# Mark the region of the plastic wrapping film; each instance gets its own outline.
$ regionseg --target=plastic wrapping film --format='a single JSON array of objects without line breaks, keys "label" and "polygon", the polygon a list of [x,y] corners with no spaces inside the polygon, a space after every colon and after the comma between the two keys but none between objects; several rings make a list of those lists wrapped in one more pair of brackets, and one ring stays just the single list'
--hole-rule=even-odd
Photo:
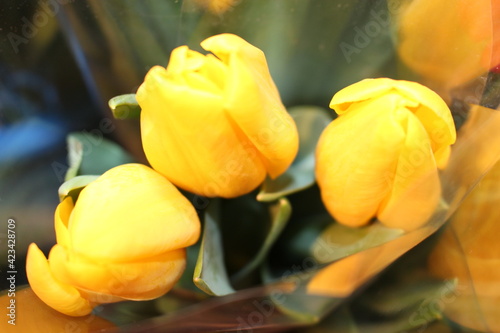
[{"label": "plastic wrapping film", "polygon": [[[376,220],[367,228],[353,233],[338,225],[325,227],[324,218],[315,215],[306,220],[308,210],[298,211],[301,220],[321,229],[312,242],[301,242],[302,232],[285,230],[281,239],[261,253],[260,285],[230,289],[216,297],[209,297],[181,286],[159,300],[139,303],[120,303],[96,308],[94,318],[105,318],[125,332],[209,332],[213,331],[270,332],[317,326],[319,331],[370,331],[365,319],[352,309],[366,309],[389,318],[389,294],[380,297],[381,305],[372,310],[364,293],[375,299],[377,294],[371,287],[387,277],[387,268],[408,252],[432,237],[436,243],[425,244],[428,251],[415,274],[422,274],[424,280],[453,281],[431,302],[437,312],[464,326],[483,331],[500,331],[497,306],[499,281],[494,266],[500,255],[494,244],[495,223],[488,218],[493,217],[500,187],[491,179],[483,195],[472,196],[472,203],[466,199],[476,185],[500,159],[500,75],[497,68],[500,63],[500,2],[485,0],[470,2],[458,0],[439,1],[423,0],[354,1],[350,0],[230,1],[105,1],[72,2],[62,7],[58,17],[82,69],[88,72],[88,83],[102,102],[118,94],[135,92],[150,66],[167,64],[170,51],[177,46],[186,44],[195,49],[204,38],[223,32],[235,33],[264,51],[273,77],[286,107],[313,105],[325,108],[335,92],[364,78],[386,77],[420,82],[440,94],[450,107],[457,129],[457,142],[452,145],[450,158],[446,167],[440,171],[441,201],[425,225],[412,231],[383,228]],[[409,311],[397,318],[395,326],[383,326],[387,331],[424,329],[438,317],[419,316],[423,301],[419,300],[395,306],[397,310]],[[138,134],[118,123],[118,133],[124,146],[132,149],[138,141]],[[278,213],[271,217],[276,238],[282,230]],[[480,260],[488,261],[492,268],[487,280],[484,271]],[[283,214],[287,203],[282,202],[274,208]],[[285,227],[297,230],[298,221]],[[411,188],[400,199],[411,198]],[[441,238],[441,228],[449,221],[448,225]],[[293,210],[297,198],[290,198]],[[306,243],[312,246],[302,251]]]}]

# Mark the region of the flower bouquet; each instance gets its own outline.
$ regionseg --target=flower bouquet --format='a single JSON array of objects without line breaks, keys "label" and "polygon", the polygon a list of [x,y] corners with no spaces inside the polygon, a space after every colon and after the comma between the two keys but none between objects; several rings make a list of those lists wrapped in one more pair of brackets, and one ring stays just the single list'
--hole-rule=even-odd
[{"label": "flower bouquet", "polygon": [[[0,300],[3,308],[15,307],[19,318],[1,323],[2,331],[56,331],[77,329],[83,332],[262,332],[299,330],[303,332],[448,332],[461,331],[500,332],[497,263],[500,258],[495,236],[500,189],[500,118],[497,109],[500,104],[500,1],[415,0],[303,2],[229,1],[192,0],[179,3],[169,2],[90,1],[87,10],[95,16],[100,37],[107,41],[112,74],[93,82],[107,101],[118,135],[115,141],[101,138],[87,150],[91,136],[77,132],[68,135],[68,163],[54,216],[55,244],[47,255],[33,242],[27,251],[26,268],[29,286],[11,296],[7,290]],[[60,22],[66,22],[69,36],[76,31],[85,52],[91,49],[85,36],[95,30],[79,30],[81,8],[76,2],[61,9]],[[133,89],[109,92],[110,82],[131,83]],[[311,22],[315,14],[324,25],[323,30]],[[257,32],[246,25],[263,22]],[[162,61],[168,49],[166,67]]]}]

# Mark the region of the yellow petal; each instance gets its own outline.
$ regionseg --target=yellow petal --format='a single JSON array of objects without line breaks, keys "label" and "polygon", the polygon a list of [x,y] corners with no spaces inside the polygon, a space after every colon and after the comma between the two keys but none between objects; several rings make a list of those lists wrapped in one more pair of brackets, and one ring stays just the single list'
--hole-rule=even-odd
[{"label": "yellow petal", "polygon": [[394,89],[394,80],[387,78],[378,78],[376,79],[365,79],[344,88],[335,94],[332,99],[329,106],[336,111],[337,114],[341,115],[345,113],[353,103],[361,102],[381,96],[393,89]]},{"label": "yellow petal", "polygon": [[442,98],[438,94],[424,86],[415,82],[405,81],[395,81],[395,89],[410,100],[413,100],[419,106],[414,108],[409,107],[422,124],[426,130],[432,143],[432,148],[435,153],[436,160],[441,169],[445,167],[449,156],[450,150],[449,146],[456,142],[456,132],[454,122],[450,110]]},{"label": "yellow petal", "polygon": [[106,262],[123,262],[152,257],[170,251],[183,248],[194,244],[200,236],[200,224],[196,211],[190,202],[164,177],[150,168],[139,164],[125,164],[113,168],[83,189],[80,194],[70,219],[69,230],[71,238],[72,249],[75,253]]},{"label": "yellow petal", "polygon": [[58,244],[65,247],[69,247],[69,240],[68,225],[71,213],[73,209],[73,201],[71,197],[67,196],[57,207],[55,213],[55,227],[56,239]]},{"label": "yellow petal", "polygon": [[70,275],[69,276],[65,267],[66,263],[68,259],[68,249],[58,244],[56,244],[50,250],[48,258],[49,268],[51,272],[55,279],[56,279],[62,283],[75,286]]},{"label": "yellow petal", "polygon": [[391,176],[393,180],[390,194],[387,195],[387,200],[382,204],[378,213],[379,220],[386,226],[408,230],[413,230],[426,223],[438,205],[441,193],[441,187],[437,171],[437,167],[433,155],[430,142],[425,129],[415,115],[408,111],[401,113],[400,123],[406,133],[405,140],[397,158],[397,166]]},{"label": "yellow petal", "polygon": [[354,107],[352,111],[341,116],[331,123],[322,134],[316,150],[316,175],[324,204],[331,214],[340,222],[349,226],[360,226],[366,224],[375,215],[384,199],[390,192],[393,174],[396,169],[400,151],[405,139],[405,130],[400,124],[393,111],[401,98],[393,93],[378,99],[365,101]]},{"label": "yellow petal", "polygon": [[55,279],[50,270],[49,265],[42,251],[33,242],[29,247],[27,256],[26,269],[28,280],[32,289],[41,300],[54,309],[64,314],[72,316],[83,316],[89,314],[92,310],[92,306],[87,300],[82,297],[78,290],[71,286],[63,283]]},{"label": "yellow petal", "polygon": [[[218,85],[220,78],[216,79],[215,81],[211,80],[214,77],[224,77],[224,67],[218,66],[216,60],[211,61],[201,54],[195,51],[191,50],[186,46],[180,46],[172,51],[168,67],[165,70],[159,66],[156,70],[160,70],[165,72],[169,80],[176,83],[201,92],[217,95],[221,95],[221,87]],[[220,71],[210,76],[202,75],[209,69]]]},{"label": "yellow petal", "polygon": [[261,184],[265,177],[266,171],[259,153],[250,141],[241,132],[223,110],[223,98],[219,95],[209,94],[205,91],[192,89],[183,85],[179,85],[169,79],[164,69],[156,67],[149,72],[144,83],[138,90],[137,99],[142,108],[141,117],[141,132],[143,147],[149,162],[157,170],[178,186],[193,193],[205,196],[235,197],[249,192]]},{"label": "yellow petal", "polygon": [[262,51],[237,36],[230,34],[221,34],[207,39],[201,43],[203,48],[212,52],[228,66],[228,74],[224,99],[224,110],[260,153],[267,171],[272,178],[276,177],[285,172],[297,154],[298,148],[298,135],[295,123],[282,104],[278,91],[270,75],[265,57]]},{"label": "yellow petal", "polygon": [[185,268],[186,260],[186,254],[185,249],[176,250],[149,258],[132,262],[113,263],[96,261],[80,255],[65,252],[64,248],[60,247],[55,251],[51,251],[50,258],[50,266],[56,276],[62,276],[71,280],[73,285],[84,292],[87,298],[96,303],[110,303],[125,299],[136,300],[146,300],[156,298],[169,291],[181,276]]},{"label": "yellow petal", "polygon": [[[83,287],[79,282],[82,279],[96,279],[95,275],[92,275],[92,271],[84,272],[78,272],[83,276],[78,276],[74,277],[72,273],[67,267],[78,258],[74,253],[68,252],[68,250],[63,247],[56,244],[51,250],[49,254],[49,268],[55,278],[60,282],[71,285],[79,290],[82,296],[83,297],[93,303],[98,304],[118,302],[124,300],[123,298],[107,294],[103,294],[96,291],[92,291]],[[107,283],[102,281],[99,283]]]}]

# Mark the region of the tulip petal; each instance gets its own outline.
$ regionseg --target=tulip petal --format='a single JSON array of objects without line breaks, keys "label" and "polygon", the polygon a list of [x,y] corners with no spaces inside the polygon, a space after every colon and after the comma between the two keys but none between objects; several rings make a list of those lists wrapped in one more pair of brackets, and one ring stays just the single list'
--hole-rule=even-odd
[{"label": "tulip petal", "polygon": [[71,216],[69,226],[72,248],[75,253],[99,260],[120,262],[131,261],[138,259],[146,258],[189,246],[195,243],[199,237],[200,231],[200,224],[196,211],[189,201],[163,176],[150,168],[139,164],[126,164],[111,169],[82,190]]},{"label": "tulip petal", "polygon": [[54,252],[53,259],[57,262],[54,266],[54,270],[57,274],[69,276],[73,285],[83,291],[87,291],[91,300],[97,303],[110,303],[125,299],[132,300],[145,300],[157,298],[170,290],[179,279],[184,271],[186,263],[186,249],[179,249],[167,253],[133,262],[114,263],[110,262],[101,262],[87,259],[83,256],[72,254],[68,256],[62,251]]},{"label": "tulip petal", "polygon": [[298,152],[298,135],[295,123],[282,104],[278,91],[270,75],[265,57],[262,51],[248,43],[239,37],[231,34],[222,34],[207,39],[201,43],[203,48],[213,53],[229,67],[228,81],[226,85],[224,109],[239,128],[257,149],[270,176],[275,178],[284,172],[292,162]]},{"label": "tulip petal", "polygon": [[379,219],[385,226],[412,230],[424,224],[434,211],[438,204],[441,193],[441,189],[435,161],[433,157],[430,140],[424,127],[412,112],[401,112],[402,118],[399,120],[406,133],[406,138],[398,157],[395,172],[392,176],[393,181],[388,199],[382,204],[378,213]]},{"label": "tulip petal", "polygon": [[316,170],[317,180],[321,190],[322,199],[330,213],[340,222],[349,226],[360,226],[368,223],[378,210],[381,203],[389,192],[392,185],[392,172],[397,168],[397,158],[405,139],[405,132],[391,110],[401,101],[399,95],[391,94],[378,99],[361,102],[362,106],[358,109],[343,115],[331,123],[323,133],[318,144]]},{"label": "tulip petal", "polygon": [[438,94],[427,88],[415,82],[403,81],[395,81],[395,88],[404,96],[420,105],[415,108],[409,107],[425,128],[431,140],[436,159],[438,165],[443,167],[446,165],[450,150],[449,146],[456,141],[456,133],[453,119],[448,107],[442,98]]},{"label": "tulip petal", "polygon": [[31,288],[41,300],[51,307],[60,312],[72,316],[83,316],[88,314],[92,311],[92,307],[88,300],[82,297],[79,291],[75,288],[69,285],[62,283],[54,278],[50,270],[49,265],[42,251],[33,242],[29,247],[27,256],[26,269],[27,275]]},{"label": "tulip petal", "polygon": [[73,209],[73,202],[72,198],[68,195],[57,207],[55,213],[55,227],[56,239],[58,244],[64,247],[69,247],[69,240],[68,225],[71,213]]},{"label": "tulip petal", "polygon": [[394,80],[386,78],[378,78],[376,79],[365,79],[344,88],[335,94],[332,99],[329,106],[336,111],[338,115],[344,114],[354,102],[356,103],[380,96],[394,88]]},{"label": "tulip petal", "polygon": [[201,92],[210,93],[216,95],[220,95],[220,88],[202,75],[199,75],[200,70],[204,67],[205,57],[201,54],[195,51],[191,50],[186,46],[180,46],[172,51],[169,64],[166,70],[158,66],[154,67],[154,71],[161,72],[167,77],[170,82],[173,82],[181,86],[187,86]]},{"label": "tulip petal", "polygon": [[234,121],[223,112],[223,102],[221,96],[194,89],[172,82],[164,69],[155,66],[148,74],[145,81],[138,90],[137,99],[142,108],[141,117],[141,133],[144,150],[151,165],[178,186],[191,192],[206,196],[235,197],[249,192],[258,186],[264,180],[266,172],[259,153],[240,130],[235,131]]},{"label": "tulip petal", "polygon": [[[111,303],[125,300],[123,298],[99,293],[94,291],[85,290],[76,282],[68,268],[68,264],[74,261],[75,255],[71,255],[65,248],[56,244],[51,250],[49,254],[49,268],[55,278],[63,283],[70,285],[78,289],[84,298],[96,304]],[[95,277],[90,270],[87,272],[81,272],[79,273],[90,278],[95,278]],[[83,277],[77,277],[77,279]]]}]

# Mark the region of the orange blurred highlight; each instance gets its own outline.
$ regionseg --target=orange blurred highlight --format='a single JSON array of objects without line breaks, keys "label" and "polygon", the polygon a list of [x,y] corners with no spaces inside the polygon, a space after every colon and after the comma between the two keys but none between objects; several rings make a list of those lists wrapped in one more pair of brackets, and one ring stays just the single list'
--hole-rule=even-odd
[{"label": "orange blurred highlight", "polygon": [[431,227],[425,227],[403,235],[396,239],[379,246],[360,252],[335,262],[329,265],[316,274],[307,285],[308,292],[312,294],[326,295],[334,297],[348,297],[358,288],[368,281],[398,258],[429,236],[436,229]]},{"label": "orange blurred highlight", "polygon": [[10,317],[8,315],[0,321],[0,332],[5,333],[14,332],[33,333],[64,332],[76,332],[83,333],[98,332],[105,329],[115,328],[114,324],[104,319],[91,314],[83,317],[73,317],[64,315],[48,306],[38,298],[31,288],[17,289],[15,297],[11,297],[6,293],[0,297],[0,308],[7,309],[13,300],[15,300],[15,325],[9,324]]},{"label": "orange blurred highlight", "polygon": [[464,326],[482,331],[500,332],[500,318],[498,309],[500,308],[500,244],[497,239],[500,228],[500,167],[500,135],[497,134],[500,127],[500,112],[475,105],[470,112],[469,119],[459,133],[460,140],[468,143],[473,149],[454,152],[458,155],[468,154],[467,165],[456,165],[452,171],[457,174],[456,179],[464,184],[462,192],[465,192],[473,181],[474,175],[479,175],[493,166],[460,205],[429,258],[429,270],[436,276],[443,279],[458,278],[456,300],[446,305],[445,314],[452,320]]}]

